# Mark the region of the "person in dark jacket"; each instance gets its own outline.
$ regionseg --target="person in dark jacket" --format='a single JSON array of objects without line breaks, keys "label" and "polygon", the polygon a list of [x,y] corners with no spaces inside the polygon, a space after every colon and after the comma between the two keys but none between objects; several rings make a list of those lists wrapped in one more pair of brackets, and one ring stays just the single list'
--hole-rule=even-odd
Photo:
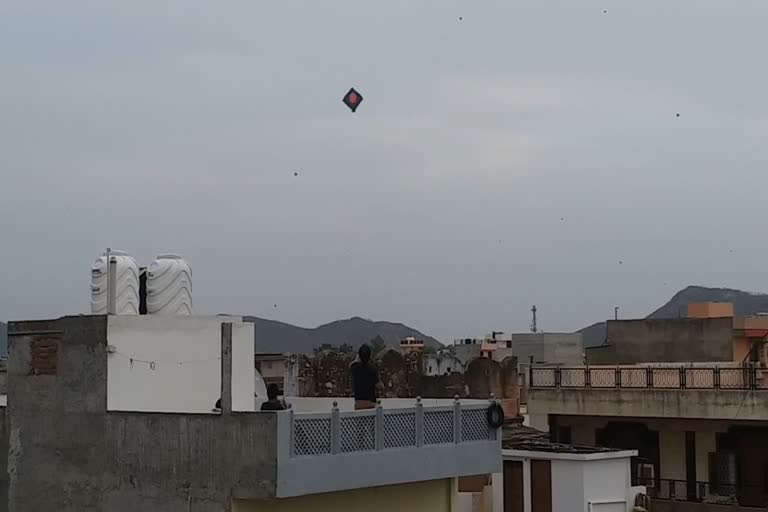
[{"label": "person in dark jacket", "polygon": [[376,407],[377,394],[377,390],[382,387],[379,379],[378,372],[371,362],[371,348],[367,345],[363,343],[358,352],[358,359],[352,364],[350,369],[352,390],[355,401],[355,410],[364,409],[370,409]]},{"label": "person in dark jacket", "polygon": [[278,411],[286,409],[285,404],[279,398],[279,389],[277,385],[273,383],[268,385],[267,390],[268,401],[262,403],[261,407],[261,411]]}]

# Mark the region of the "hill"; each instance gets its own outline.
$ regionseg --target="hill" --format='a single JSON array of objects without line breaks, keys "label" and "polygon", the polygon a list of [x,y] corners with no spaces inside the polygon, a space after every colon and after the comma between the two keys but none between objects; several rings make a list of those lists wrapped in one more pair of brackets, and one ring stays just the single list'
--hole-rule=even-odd
[{"label": "hill", "polygon": [[336,321],[313,328],[304,328],[281,322],[250,316],[243,316],[244,321],[255,323],[256,352],[273,352],[312,353],[314,349],[324,344],[338,346],[345,343],[356,347],[378,336],[382,337],[388,346],[396,348],[402,338],[411,336],[424,339],[426,345],[436,348],[443,346],[437,340],[403,324],[368,320],[358,317]]},{"label": "hill", "polygon": [[686,316],[688,303],[697,302],[733,302],[735,314],[740,315],[746,315],[764,312],[768,312],[768,294],[757,294],[729,288],[710,288],[698,286],[689,286],[678,292],[665,304],[649,315],[647,318],[676,318],[680,316]]},{"label": "hill", "polygon": [[[665,304],[646,317],[653,319],[676,318],[687,315],[687,304],[698,302],[733,302],[735,314],[740,315],[747,315],[768,312],[768,294],[753,293],[729,288],[711,288],[699,286],[689,286],[678,292]],[[606,337],[606,322],[600,322],[576,331],[582,334],[585,347],[592,347],[601,345]]]}]

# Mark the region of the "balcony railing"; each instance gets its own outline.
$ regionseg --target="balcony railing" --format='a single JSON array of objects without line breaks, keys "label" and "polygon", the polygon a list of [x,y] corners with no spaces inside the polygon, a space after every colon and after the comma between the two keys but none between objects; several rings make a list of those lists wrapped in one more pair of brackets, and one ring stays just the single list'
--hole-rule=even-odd
[{"label": "balcony railing", "polygon": [[329,413],[291,414],[291,429],[290,458],[324,456],[357,452],[372,452],[392,449],[413,448],[434,445],[461,444],[482,441],[496,441],[498,431],[490,427],[487,418],[488,404],[463,405],[457,400],[449,407],[424,407],[418,399],[415,407],[408,408],[386,409],[378,405],[375,409],[350,412],[340,412],[336,404]]},{"label": "balcony railing", "polygon": [[581,389],[585,388],[604,389],[620,388],[625,389],[710,389],[735,390],[768,390],[768,369],[751,366],[736,367],[668,366],[639,366],[633,367],[619,366],[617,367],[531,367],[529,378],[530,388],[562,388]]},{"label": "balcony railing", "polygon": [[646,486],[646,492],[651,499],[693,502],[703,502],[712,504],[731,505],[738,505],[742,502],[749,501],[749,506],[753,506],[765,504],[768,494],[764,486],[752,485],[720,484],[716,485],[703,481],[690,482],[685,480],[663,479],[645,479],[638,477],[633,480],[633,485]]}]

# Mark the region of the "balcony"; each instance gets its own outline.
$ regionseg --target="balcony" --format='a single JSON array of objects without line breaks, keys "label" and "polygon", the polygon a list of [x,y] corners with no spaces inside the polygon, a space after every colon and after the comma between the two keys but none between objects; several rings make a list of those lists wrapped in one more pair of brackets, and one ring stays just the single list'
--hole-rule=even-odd
[{"label": "balcony", "polygon": [[373,410],[341,412],[336,405],[327,413],[296,413],[289,411],[278,413],[277,432],[277,470],[275,496],[280,498],[351,489],[492,473],[502,471],[501,436],[497,429],[490,428],[486,416],[489,403],[461,404],[458,400],[449,406],[425,407],[419,400],[412,408],[385,408],[380,405]]},{"label": "balcony", "polygon": [[665,512],[707,512],[716,511],[729,512],[766,510],[762,508],[739,506],[740,501],[749,500],[753,503],[767,503],[768,495],[764,486],[749,486],[733,484],[722,484],[716,485],[709,482],[666,479],[635,479],[633,485],[645,486],[647,494],[652,500],[654,511]]},{"label": "balcony", "polygon": [[753,366],[727,365],[708,365],[688,363],[683,365],[662,364],[626,366],[534,367],[530,369],[529,405],[528,412],[532,414],[548,414],[647,417],[728,419],[736,417],[747,420],[768,420],[768,369]]}]

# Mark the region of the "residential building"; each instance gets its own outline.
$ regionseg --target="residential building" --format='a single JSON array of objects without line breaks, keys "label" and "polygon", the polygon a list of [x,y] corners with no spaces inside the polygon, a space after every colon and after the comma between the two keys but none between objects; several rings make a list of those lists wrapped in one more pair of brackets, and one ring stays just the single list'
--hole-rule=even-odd
[{"label": "residential building", "polygon": [[706,302],[689,304],[687,318],[657,319],[608,320],[606,343],[600,346],[587,348],[585,352],[588,364],[632,364],[642,362],[754,362],[760,360],[761,350],[766,361],[764,340],[768,334],[768,314],[758,314],[735,317],[731,303]]},{"label": "residential building", "polygon": [[0,449],[8,470],[0,472],[0,510],[6,502],[10,511],[116,512],[141,510],[151,512],[348,511],[355,510],[450,511],[458,500],[458,478],[499,472],[502,468],[500,431],[489,426],[486,414],[489,402],[413,403],[364,411],[343,410],[333,404],[323,412],[294,410],[257,413],[254,400],[254,327],[236,317],[168,317],[146,316],[76,316],[52,320],[11,323],[8,380],[9,407],[0,408],[2,431]]},{"label": "residential building", "polygon": [[416,352],[423,351],[425,345],[423,339],[418,339],[414,337],[407,337],[400,340],[400,349],[403,354],[406,354],[412,352]]},{"label": "residential building", "polygon": [[455,372],[462,373],[464,370],[464,365],[458,357],[447,351],[441,351],[435,354],[428,354],[423,357],[423,371],[424,375],[431,376],[449,375]]},{"label": "residential building", "polygon": [[531,369],[527,409],[532,427],[548,428],[553,440],[588,445],[638,450],[638,456],[632,467],[634,481],[648,485],[648,492],[654,499],[653,511],[709,511],[711,504],[718,503],[732,508],[719,508],[722,512],[742,510],[736,506],[764,507],[768,501],[768,369],[762,366],[726,362],[710,363],[652,363],[640,365],[560,367],[535,367]]},{"label": "residential building", "polygon": [[548,333],[538,332],[536,333],[512,333],[507,340],[498,343],[498,347],[493,356],[496,360],[501,361],[506,357],[513,356],[517,357],[522,370],[526,369],[531,359],[537,364],[558,364],[573,365],[584,364],[584,347],[581,333]]},{"label": "residential building", "polygon": [[587,362],[591,365],[602,364],[632,364],[640,362],[728,362],[734,360],[733,337],[733,317],[719,318],[636,319],[630,320],[607,320],[607,343],[600,346],[585,349]]},{"label": "residential building", "polygon": [[501,337],[504,334],[500,332],[494,332],[482,338],[464,338],[454,340],[454,352],[457,358],[462,361],[465,365],[471,360],[477,357],[483,357],[494,358],[494,353],[498,347],[498,343],[503,341]]},{"label": "residential building", "polygon": [[730,318],[734,317],[734,307],[732,303],[722,302],[709,302],[690,303],[687,307],[687,318],[722,318],[726,317]]},{"label": "residential building", "polygon": [[287,354],[263,353],[256,353],[254,356],[254,363],[255,369],[261,376],[265,385],[276,384],[283,395],[285,386],[285,378]]}]

